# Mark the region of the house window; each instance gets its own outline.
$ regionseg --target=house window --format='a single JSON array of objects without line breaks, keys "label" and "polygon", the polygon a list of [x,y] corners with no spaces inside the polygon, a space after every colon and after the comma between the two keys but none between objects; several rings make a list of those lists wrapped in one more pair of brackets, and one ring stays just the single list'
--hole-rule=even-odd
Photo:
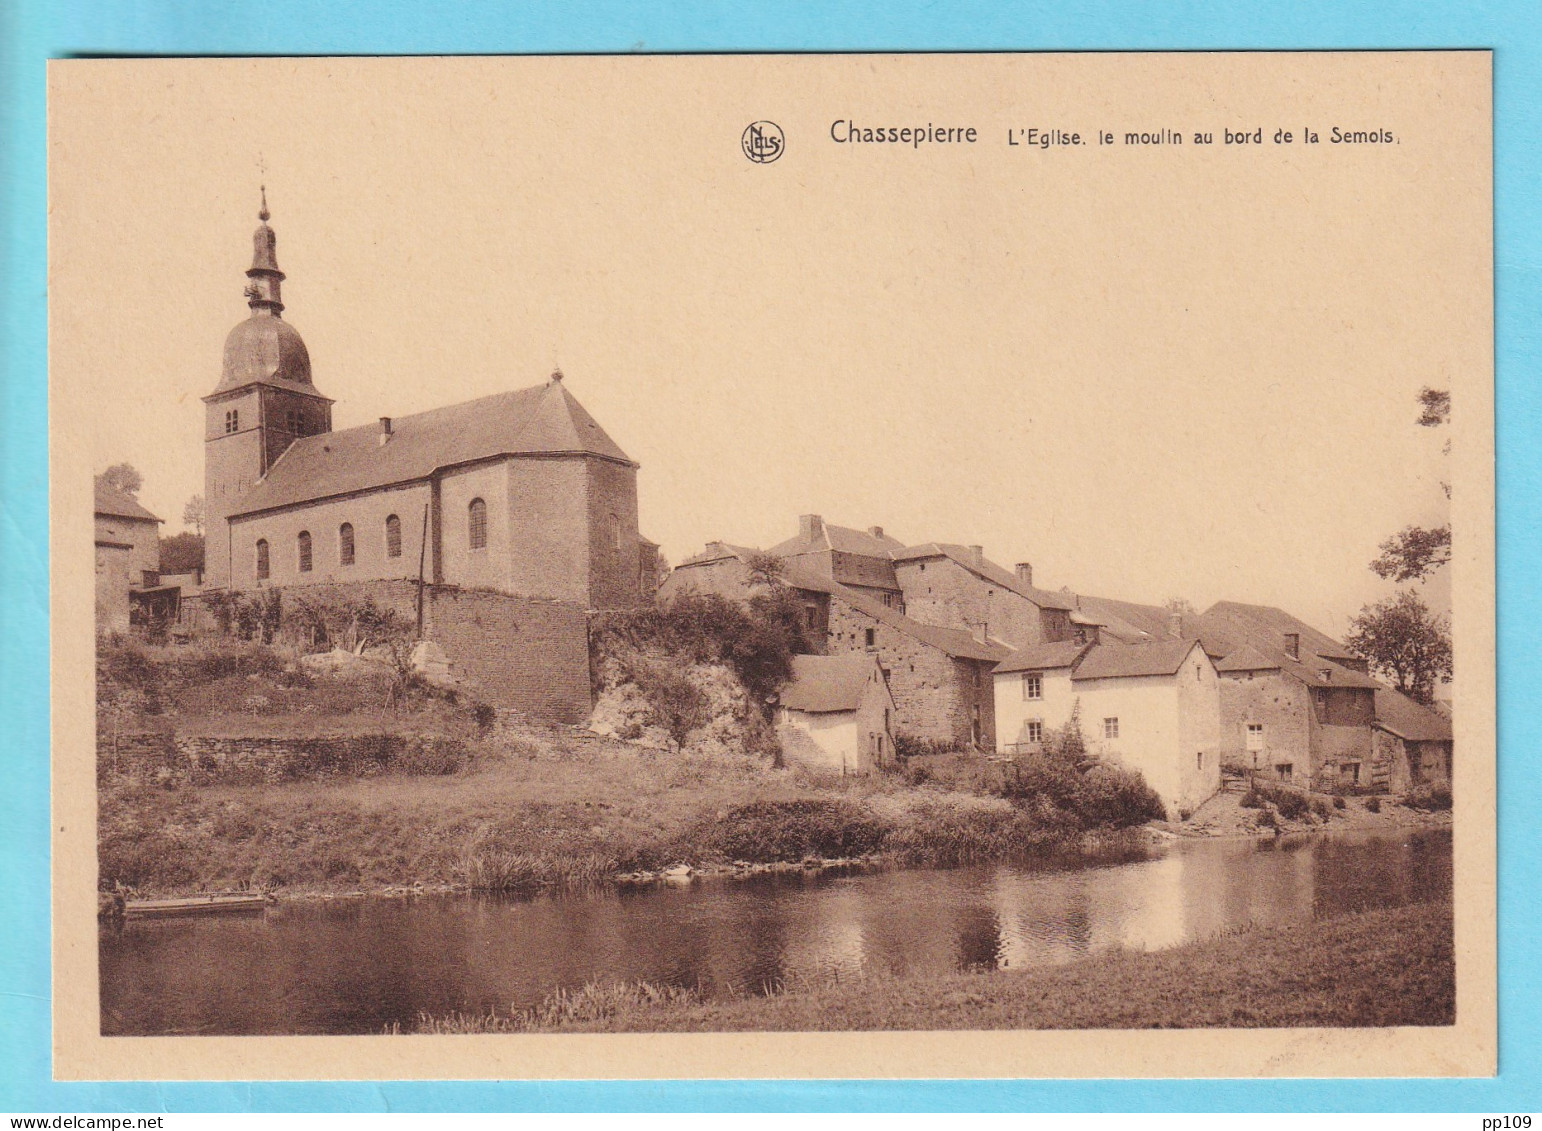
[{"label": "house window", "polygon": [[1032,744],[1038,744],[1043,742],[1043,724],[1042,720],[1034,719],[1026,721],[1025,728],[1025,733],[1026,741]]},{"label": "house window", "polygon": [[1255,752],[1263,750],[1264,745],[1264,724],[1248,723],[1246,729],[1246,750]]},{"label": "house window", "polygon": [[1357,762],[1342,763],[1341,769],[1341,773],[1345,780],[1356,785],[1360,782],[1361,768],[1361,763]]},{"label": "house window", "polygon": [[1316,701],[1319,708],[1326,710],[1328,703],[1328,695],[1326,689],[1320,688],[1316,690]]},{"label": "house window", "polygon": [[224,431],[228,434],[239,431],[239,410],[232,409],[225,412],[225,426]]},{"label": "house window", "polygon": [[468,509],[468,535],[469,547],[474,550],[486,548],[487,542],[487,511],[485,501],[480,498],[475,498],[470,503]]},{"label": "house window", "polygon": [[1025,673],[1022,677],[1023,700],[1028,701],[1042,700],[1042,673]]},{"label": "house window", "polygon": [[298,434],[301,426],[300,414],[294,410],[287,410],[285,416],[287,430],[292,433]]},{"label": "house window", "polygon": [[1118,717],[1105,717],[1103,721],[1104,739],[1115,739],[1119,738],[1119,721]]},{"label": "house window", "polygon": [[339,529],[339,564],[346,566],[354,564],[355,560],[355,550],[354,529],[350,523],[342,523]]},{"label": "house window", "polygon": [[259,539],[256,544],[256,575],[259,580],[264,580],[270,578],[270,568],[269,545],[265,539]]},{"label": "house window", "polygon": [[1204,766],[1204,756],[1203,752],[1198,752],[1196,755],[1196,770],[1203,770]]},{"label": "house window", "polygon": [[1290,780],[1293,775],[1293,763],[1278,763],[1275,767],[1278,778],[1282,780]]},{"label": "house window", "polygon": [[401,532],[401,522],[397,515],[392,514],[387,517],[385,524],[386,554],[389,558],[398,558],[402,555]]},{"label": "house window", "polygon": [[865,647],[872,650],[876,645],[876,633],[874,628],[867,628],[864,633]]},{"label": "house window", "polygon": [[312,568],[312,539],[309,531],[301,531],[297,538],[298,568],[300,572],[309,572]]}]

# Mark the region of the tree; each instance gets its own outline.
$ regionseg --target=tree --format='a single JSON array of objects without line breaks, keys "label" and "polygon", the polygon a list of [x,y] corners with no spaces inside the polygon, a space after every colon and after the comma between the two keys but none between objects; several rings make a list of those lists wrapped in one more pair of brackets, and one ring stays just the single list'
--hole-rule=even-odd
[{"label": "tree", "polygon": [[[1448,523],[1431,529],[1411,524],[1379,545],[1380,554],[1369,566],[1378,576],[1400,583],[1410,581],[1422,582],[1451,560],[1451,527]],[[1448,423],[1451,409],[1450,392],[1425,386],[1421,389],[1417,399],[1421,410],[1416,422],[1423,427],[1438,427]],[[1448,500],[1450,496],[1450,483],[1444,481],[1441,486]],[[1449,440],[1443,449],[1449,453]]]},{"label": "tree", "polygon": [[752,586],[773,587],[783,584],[785,580],[786,563],[784,559],[774,554],[757,551],[748,555],[744,560],[748,573],[748,583]]},{"label": "tree", "polygon": [[194,495],[186,502],[182,516],[182,521],[185,527],[192,529],[197,535],[202,536],[204,532],[206,513],[205,501],[202,495]]},{"label": "tree", "polygon": [[1415,590],[1404,590],[1393,597],[1363,609],[1353,621],[1344,641],[1351,651],[1367,660],[1372,671],[1392,682],[1397,690],[1426,705],[1433,703],[1436,684],[1451,677],[1453,669],[1449,618],[1434,615]]},{"label": "tree", "polygon": [[1198,610],[1187,598],[1174,596],[1168,599],[1163,604],[1163,608],[1169,612],[1177,614],[1185,618],[1198,615]]},{"label": "tree", "polygon": [[98,483],[135,497],[143,485],[143,478],[140,472],[127,462],[122,462],[109,467],[95,479]]},{"label": "tree", "polygon": [[1378,576],[1400,583],[1410,581],[1423,581],[1451,560],[1451,527],[1447,525],[1426,529],[1412,524],[1380,544],[1381,555],[1371,563],[1370,567]]},{"label": "tree", "polygon": [[650,661],[640,664],[635,672],[636,682],[648,703],[651,722],[666,730],[677,754],[682,752],[690,733],[711,721],[710,702],[705,692],[692,681],[691,677],[674,664],[660,661]]},{"label": "tree", "polygon": [[167,574],[189,573],[204,566],[205,539],[200,535],[185,531],[178,534],[160,539],[160,571]]}]

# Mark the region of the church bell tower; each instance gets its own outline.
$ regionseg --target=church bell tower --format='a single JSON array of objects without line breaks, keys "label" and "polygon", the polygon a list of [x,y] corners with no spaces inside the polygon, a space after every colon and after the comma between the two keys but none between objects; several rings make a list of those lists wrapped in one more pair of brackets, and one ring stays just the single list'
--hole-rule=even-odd
[{"label": "church bell tower", "polygon": [[205,582],[212,589],[230,585],[232,554],[243,550],[232,545],[227,516],[240,512],[240,499],[297,438],[331,431],[331,399],[319,393],[312,382],[309,354],[301,336],[282,317],[281,285],[285,278],[276,261],[276,235],[270,226],[264,188],[245,294],[251,314],[228,334],[224,348],[222,376],[216,389],[203,399],[206,406],[205,453]]}]

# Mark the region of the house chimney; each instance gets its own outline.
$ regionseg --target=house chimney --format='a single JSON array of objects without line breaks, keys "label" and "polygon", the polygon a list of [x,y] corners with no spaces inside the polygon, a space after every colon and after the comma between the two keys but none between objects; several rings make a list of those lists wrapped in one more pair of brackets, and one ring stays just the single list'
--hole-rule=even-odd
[{"label": "house chimney", "polygon": [[984,560],[983,549],[982,545],[970,545],[968,548],[971,561],[976,570],[982,568]]},{"label": "house chimney", "polygon": [[882,540],[884,537],[884,530],[882,526],[875,526],[868,527],[868,533],[876,539]]},{"label": "house chimney", "polygon": [[806,514],[799,517],[799,531],[801,540],[806,542],[815,540],[823,536],[823,521],[821,516],[817,514]]},{"label": "house chimney", "polygon": [[1287,655],[1293,660],[1299,661],[1300,657],[1300,637],[1299,633],[1284,633],[1284,649]]},{"label": "house chimney", "polygon": [[380,417],[379,422],[380,428],[378,442],[379,446],[384,446],[389,440],[393,434],[392,425],[392,421],[390,417]]},{"label": "house chimney", "polygon": [[1175,639],[1182,639],[1183,635],[1183,625],[1184,619],[1182,613],[1174,611],[1169,613],[1168,622],[1168,637]]},{"label": "house chimney", "polygon": [[1017,578],[1023,585],[1031,587],[1033,584],[1033,569],[1031,563],[1027,562],[1020,562],[1015,564],[1015,573]]}]

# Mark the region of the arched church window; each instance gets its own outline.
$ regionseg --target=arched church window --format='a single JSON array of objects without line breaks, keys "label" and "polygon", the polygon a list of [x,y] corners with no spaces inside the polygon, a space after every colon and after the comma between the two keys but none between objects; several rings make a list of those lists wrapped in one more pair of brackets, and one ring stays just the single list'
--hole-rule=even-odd
[{"label": "arched church window", "polygon": [[301,531],[297,538],[298,568],[300,572],[309,572],[312,568],[312,539],[309,531]]},{"label": "arched church window", "polygon": [[264,539],[259,539],[256,544],[256,575],[259,580],[269,579],[270,575],[269,543]]},{"label": "arched church window", "polygon": [[487,546],[487,509],[484,499],[476,498],[470,502],[468,509],[468,537],[470,549],[481,549]]},{"label": "arched church window", "polygon": [[398,515],[392,514],[387,517],[385,525],[386,551],[389,558],[398,558],[402,555],[401,532],[401,523]]},{"label": "arched church window", "polygon": [[341,565],[354,565],[355,557],[354,529],[351,523],[344,522],[339,529],[339,560]]},{"label": "arched church window", "polygon": [[617,515],[611,514],[608,518],[608,532],[612,550],[619,554],[622,547],[622,536],[620,520]]},{"label": "arched church window", "polygon": [[232,409],[225,412],[225,432],[228,434],[239,431],[239,410]]}]

